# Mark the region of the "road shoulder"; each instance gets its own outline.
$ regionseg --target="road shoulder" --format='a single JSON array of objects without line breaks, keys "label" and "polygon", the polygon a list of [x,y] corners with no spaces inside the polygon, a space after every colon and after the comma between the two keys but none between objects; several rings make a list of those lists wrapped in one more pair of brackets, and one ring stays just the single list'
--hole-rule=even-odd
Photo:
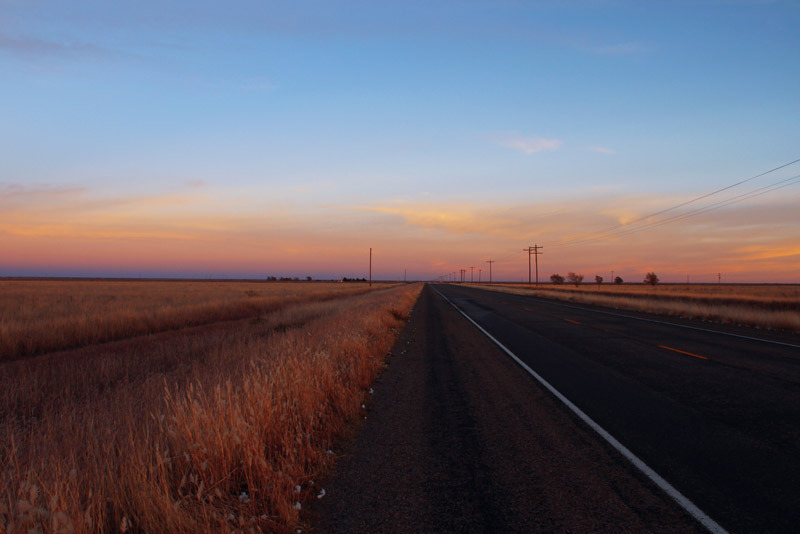
[{"label": "road shoulder", "polygon": [[316,532],[526,532],[534,531],[612,532],[689,532],[702,530],[691,518],[565,409],[562,405],[427,286],[393,351],[388,367],[375,386],[375,395],[362,429],[340,454],[333,476],[325,482],[326,495],[303,514]]}]

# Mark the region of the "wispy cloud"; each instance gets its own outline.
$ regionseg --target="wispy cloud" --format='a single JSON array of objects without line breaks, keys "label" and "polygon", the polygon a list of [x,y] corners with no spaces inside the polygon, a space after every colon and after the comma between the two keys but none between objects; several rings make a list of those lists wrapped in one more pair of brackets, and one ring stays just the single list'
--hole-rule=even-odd
[{"label": "wispy cloud", "polygon": [[614,154],[617,152],[616,151],[610,148],[602,146],[588,146],[584,149],[593,152],[605,154]]},{"label": "wispy cloud", "polygon": [[796,256],[800,258],[800,247],[795,243],[788,243],[779,243],[772,246],[766,246],[760,245],[745,247],[731,251],[736,254],[741,254],[739,259],[746,261],[787,258]]},{"label": "wispy cloud", "polygon": [[586,224],[586,218],[600,218],[594,223],[601,224],[609,224],[609,219],[603,214],[592,214],[578,221],[577,214],[581,212],[589,213],[588,204],[572,212],[575,206],[566,207],[562,205],[547,204],[529,205],[506,205],[486,203],[468,203],[403,201],[353,208],[357,210],[389,215],[399,218],[406,226],[416,228],[425,232],[438,231],[445,235],[457,236],[470,235],[515,240],[529,238],[533,227],[540,234],[563,231],[573,225]]},{"label": "wispy cloud", "polygon": [[[17,217],[20,213],[30,219],[35,213],[46,218],[83,216],[90,213],[108,213],[118,216],[124,213],[152,209],[165,209],[189,206],[198,204],[207,197],[198,193],[166,193],[150,195],[108,196],[83,187],[71,186],[59,186],[44,184],[31,186],[13,183],[0,183],[0,215],[6,214]],[[186,187],[192,188],[189,182]]]},{"label": "wispy cloud", "polygon": [[86,188],[76,187],[52,186],[48,185],[30,186],[14,183],[0,183],[0,215],[4,212],[11,212],[21,208],[27,209],[36,206],[45,206],[49,207],[70,203],[83,196],[86,192]]},{"label": "wispy cloud", "polygon": [[563,141],[559,139],[551,139],[539,137],[516,137],[506,139],[500,142],[501,146],[516,149],[528,155],[539,152],[546,151],[553,151],[558,149],[563,145]]},{"label": "wispy cloud", "polygon": [[10,35],[0,31],[0,51],[16,56],[27,57],[104,57],[114,55],[111,51],[93,44],[75,41],[57,41],[47,40],[21,35]]}]

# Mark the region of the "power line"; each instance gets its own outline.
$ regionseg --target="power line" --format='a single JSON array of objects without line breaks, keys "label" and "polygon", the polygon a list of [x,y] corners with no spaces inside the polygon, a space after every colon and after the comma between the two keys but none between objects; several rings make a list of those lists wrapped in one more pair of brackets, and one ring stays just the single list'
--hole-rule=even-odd
[{"label": "power line", "polygon": [[[632,221],[616,225],[586,236],[563,240],[549,245],[551,247],[566,247],[604,239],[626,235],[709,211],[779,189],[796,183],[790,181],[800,177],[800,175],[793,176],[734,197],[692,210],[686,213],[655,221],[634,228],[630,227],[644,221],[706,198],[797,163],[800,159],[793,161],[757,175],[693,199],[642,217],[636,219]],[[753,194],[762,191],[763,193]],[[779,187],[774,187],[784,183]]]},{"label": "power line", "polygon": [[800,174],[780,181],[731,198],[702,207],[683,214],[678,215],[637,228],[631,229],[613,234],[611,237],[617,237],[627,235],[687,218],[719,209],[720,208],[747,200],[793,185],[800,183]]},{"label": "power line", "polygon": [[632,224],[673,210],[695,202],[714,195],[771,173],[791,165],[795,163],[800,162],[800,158],[790,162],[779,166],[741,181],[727,186],[712,192],[674,206],[643,217],[637,220],[626,224]]},{"label": "power line", "polygon": [[507,263],[521,255],[524,250],[523,248],[523,251],[517,251],[496,261],[499,263]]},{"label": "power line", "polygon": [[637,227],[629,228],[623,228],[616,232],[608,233],[604,236],[597,236],[589,237],[550,246],[560,248],[578,245],[603,239],[622,237],[691,217],[715,210],[733,204],[737,203],[769,193],[779,189],[800,183],[800,175],[796,175],[791,177],[724,200],[701,207],[682,214],[677,215],[658,221],[654,221],[648,224]]}]

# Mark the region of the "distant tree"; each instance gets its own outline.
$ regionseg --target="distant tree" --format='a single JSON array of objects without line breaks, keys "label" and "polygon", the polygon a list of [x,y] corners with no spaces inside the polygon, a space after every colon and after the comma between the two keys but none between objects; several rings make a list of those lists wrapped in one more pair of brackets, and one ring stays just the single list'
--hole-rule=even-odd
[{"label": "distant tree", "polygon": [[560,285],[564,283],[564,277],[558,274],[554,274],[550,276],[550,277],[552,284],[556,285]]},{"label": "distant tree", "polygon": [[614,280],[614,284],[619,285],[623,284],[624,280],[619,276],[616,276]]},{"label": "distant tree", "polygon": [[643,280],[645,284],[650,284],[648,285],[655,286],[659,281],[659,279],[655,272],[648,272]]},{"label": "distant tree", "polygon": [[572,284],[573,284],[577,287],[581,284],[585,276],[581,274],[577,274],[573,272],[569,272],[567,276],[568,281]]},{"label": "distant tree", "polygon": [[306,281],[312,281],[312,277],[310,276],[306,276]]},{"label": "distant tree", "polygon": [[277,277],[273,276],[268,276],[267,279],[267,281],[277,281]]},{"label": "distant tree", "polygon": [[596,276],[595,277],[595,283],[599,285],[603,283],[603,277],[598,275]]}]

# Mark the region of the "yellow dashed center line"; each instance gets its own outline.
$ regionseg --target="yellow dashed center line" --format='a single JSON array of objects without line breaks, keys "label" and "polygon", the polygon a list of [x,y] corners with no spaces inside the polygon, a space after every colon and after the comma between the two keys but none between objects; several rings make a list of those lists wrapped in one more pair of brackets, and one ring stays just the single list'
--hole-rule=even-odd
[{"label": "yellow dashed center line", "polygon": [[567,322],[578,325],[582,324],[580,322],[565,318],[564,320]]},{"label": "yellow dashed center line", "polygon": [[668,350],[687,355],[697,358],[707,360],[708,358],[703,356],[684,351],[666,346],[662,345],[659,345],[659,347]]}]

